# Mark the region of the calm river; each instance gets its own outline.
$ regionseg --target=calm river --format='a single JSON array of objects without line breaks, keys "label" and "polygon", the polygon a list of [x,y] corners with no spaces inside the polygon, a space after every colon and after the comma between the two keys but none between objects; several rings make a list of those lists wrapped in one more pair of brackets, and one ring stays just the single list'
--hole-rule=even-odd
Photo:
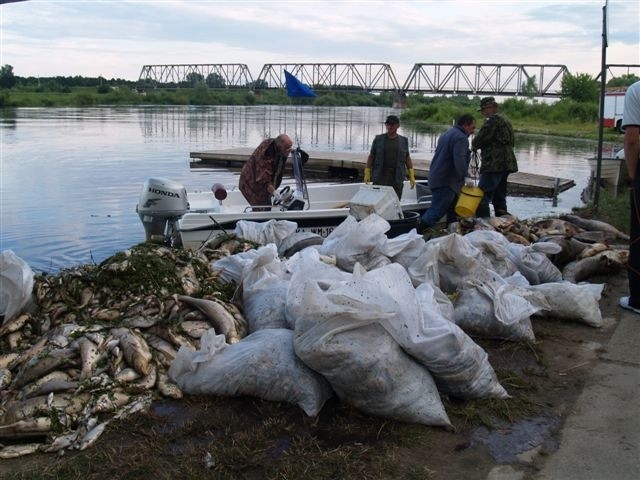
[{"label": "calm river", "polygon": [[[388,113],[400,113],[389,108],[357,107],[296,107],[266,106],[59,108],[27,108],[4,110],[0,119],[1,148],[0,155],[0,250],[11,249],[37,272],[52,272],[76,265],[101,261],[144,240],[144,231],[135,210],[143,183],[150,176],[166,177],[183,183],[188,190],[208,189],[214,181],[237,186],[237,171],[190,169],[190,151],[256,146],[262,138],[286,131],[305,150],[361,152],[365,159],[374,135],[384,132],[383,120]],[[585,157],[592,156],[597,142],[518,135],[516,153],[521,171],[574,179],[578,185],[560,195],[557,207],[553,207],[551,199],[529,198],[509,198],[509,210],[521,218],[564,212],[582,204],[580,194],[587,184],[591,172]],[[399,132],[409,137],[412,151],[418,157],[431,158],[440,129],[431,133],[419,133],[402,126]]]}]

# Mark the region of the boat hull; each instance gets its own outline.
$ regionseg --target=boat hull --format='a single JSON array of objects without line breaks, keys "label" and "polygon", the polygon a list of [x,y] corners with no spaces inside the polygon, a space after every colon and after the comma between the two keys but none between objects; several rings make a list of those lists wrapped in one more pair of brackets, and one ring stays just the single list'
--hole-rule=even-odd
[{"label": "boat hull", "polygon": [[[238,190],[232,190],[223,202],[216,202],[210,192],[197,193],[189,195],[190,210],[178,220],[177,227],[183,247],[190,249],[196,249],[220,235],[228,235],[233,233],[238,221],[266,222],[272,220],[285,220],[297,223],[297,230],[314,233],[326,238],[351,213],[350,202],[362,184],[337,184],[339,185],[309,186],[310,209],[304,210],[282,210],[274,206],[268,211],[252,211]],[[429,206],[431,201],[430,192],[424,181],[418,189],[411,189],[407,181],[396,218],[387,218],[391,226],[388,236],[393,237],[419,226],[419,217]]]}]

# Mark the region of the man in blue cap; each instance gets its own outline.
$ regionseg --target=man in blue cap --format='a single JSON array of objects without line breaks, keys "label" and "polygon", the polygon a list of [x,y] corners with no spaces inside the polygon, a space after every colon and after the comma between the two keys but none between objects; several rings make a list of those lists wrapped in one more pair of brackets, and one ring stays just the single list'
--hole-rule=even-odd
[{"label": "man in blue cap", "polygon": [[498,111],[498,104],[493,97],[486,97],[481,100],[479,110],[485,118],[485,122],[473,140],[472,145],[473,150],[481,150],[481,161],[479,186],[485,193],[476,213],[476,217],[490,217],[489,203],[493,204],[496,217],[508,214],[507,207],[507,181],[509,174],[519,171],[514,151],[514,133],[509,119]]},{"label": "man in blue cap", "polygon": [[388,132],[376,136],[373,141],[364,172],[364,181],[368,184],[373,180],[373,185],[382,185],[393,186],[399,200],[402,195],[404,181],[408,174],[411,188],[415,188],[415,173],[409,151],[408,138],[396,133],[401,122],[396,115],[390,115],[386,118],[385,125]]}]

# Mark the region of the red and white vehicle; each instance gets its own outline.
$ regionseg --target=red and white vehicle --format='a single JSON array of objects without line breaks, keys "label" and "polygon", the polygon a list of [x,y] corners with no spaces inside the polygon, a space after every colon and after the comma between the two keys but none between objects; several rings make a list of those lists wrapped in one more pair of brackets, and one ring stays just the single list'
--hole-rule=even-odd
[{"label": "red and white vehicle", "polygon": [[616,129],[619,132],[621,132],[622,121],[623,117],[624,105],[625,88],[617,88],[614,90],[605,91],[604,102],[604,108],[602,122],[603,127]]}]

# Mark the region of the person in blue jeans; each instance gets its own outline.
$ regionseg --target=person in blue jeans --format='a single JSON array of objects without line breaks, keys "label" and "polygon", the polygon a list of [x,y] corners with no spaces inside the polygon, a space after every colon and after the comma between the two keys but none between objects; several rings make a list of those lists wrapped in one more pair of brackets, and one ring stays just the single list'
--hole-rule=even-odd
[{"label": "person in blue jeans", "polygon": [[455,207],[461,188],[464,184],[470,160],[469,137],[476,129],[476,119],[471,114],[465,114],[459,117],[455,125],[440,136],[438,140],[434,156],[429,168],[428,180],[432,195],[431,205],[421,217],[422,228],[431,228],[445,215],[448,224],[456,221]]}]

